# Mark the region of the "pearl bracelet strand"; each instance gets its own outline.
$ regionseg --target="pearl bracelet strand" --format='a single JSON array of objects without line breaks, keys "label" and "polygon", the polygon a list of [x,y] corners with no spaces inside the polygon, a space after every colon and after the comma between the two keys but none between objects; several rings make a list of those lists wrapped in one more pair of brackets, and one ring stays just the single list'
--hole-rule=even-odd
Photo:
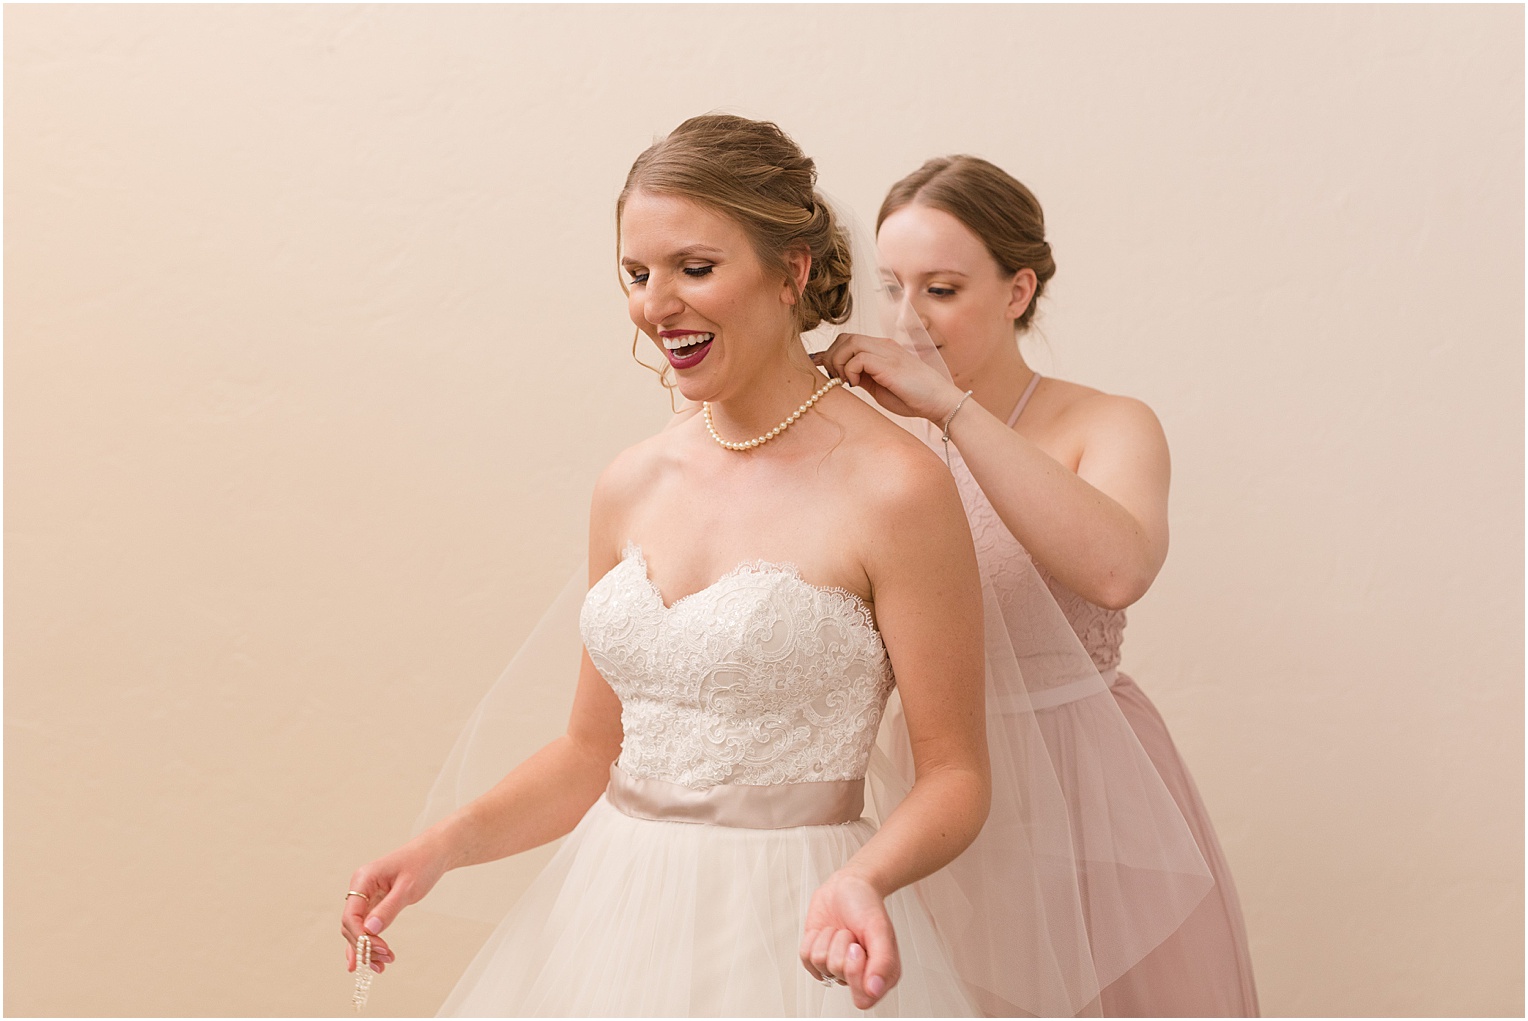
[{"label": "pearl bracelet strand", "polygon": [[715,429],[709,402],[703,402],[702,409],[707,430],[714,441],[724,448],[735,451],[743,451],[756,448],[778,436],[810,409],[824,395],[834,387],[844,382],[838,378],[832,378],[780,424],[768,432],[752,440],[737,442],[725,441]]},{"label": "pearl bracelet strand", "polygon": [[367,1001],[373,977],[372,965],[371,939],[365,932],[358,936],[355,947],[356,966],[355,971],[355,985],[351,1003],[356,1011],[360,1012]]}]

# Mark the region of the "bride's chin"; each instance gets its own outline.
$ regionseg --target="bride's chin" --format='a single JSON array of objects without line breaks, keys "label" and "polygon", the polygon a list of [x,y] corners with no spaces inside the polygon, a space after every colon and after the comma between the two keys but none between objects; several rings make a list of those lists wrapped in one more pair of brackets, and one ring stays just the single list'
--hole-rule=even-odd
[{"label": "bride's chin", "polygon": [[681,378],[676,385],[676,390],[686,400],[697,405],[701,403],[713,400],[715,395],[715,387],[703,384],[697,380],[687,381]]}]

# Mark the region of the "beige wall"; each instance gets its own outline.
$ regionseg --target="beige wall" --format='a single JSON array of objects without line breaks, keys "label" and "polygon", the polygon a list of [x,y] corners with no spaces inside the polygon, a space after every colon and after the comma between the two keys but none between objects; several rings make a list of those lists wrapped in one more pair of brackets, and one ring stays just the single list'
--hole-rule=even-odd
[{"label": "beige wall", "polygon": [[[704,7],[9,7],[5,16],[5,1010],[12,1014],[334,1014],[349,1011],[336,914],[350,869],[402,839],[460,723],[581,555],[582,513],[593,478],[616,450],[662,425],[668,406],[649,374],[635,367],[612,259],[612,200],[635,153],[686,116],[718,107],[779,120],[819,161],[825,187],[869,217],[887,184],[934,153],[978,151],[1023,177],[1045,202],[1060,269],[1043,315],[1042,368],[1151,402],[1175,450],[1174,552],[1157,587],[1133,613],[1125,662],[1162,707],[1213,811],[1243,895],[1266,1011],[1278,1014],[1519,1014],[1523,1005],[1523,8]],[[416,912],[394,930],[402,963],[376,982],[374,1014],[433,1012],[483,930]]]}]

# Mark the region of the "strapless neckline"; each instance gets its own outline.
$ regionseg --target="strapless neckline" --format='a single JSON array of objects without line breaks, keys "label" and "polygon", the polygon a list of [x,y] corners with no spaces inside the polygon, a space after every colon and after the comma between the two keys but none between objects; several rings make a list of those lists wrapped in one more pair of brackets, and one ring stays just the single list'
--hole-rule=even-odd
[{"label": "strapless neckline", "polygon": [[635,558],[645,587],[662,611],[673,612],[683,605],[706,595],[732,579],[745,574],[766,575],[782,575],[815,592],[840,596],[848,600],[863,618],[874,627],[874,615],[872,605],[855,591],[842,587],[817,584],[805,580],[798,565],[791,562],[756,559],[743,562],[728,570],[711,582],[695,591],[667,602],[657,584],[652,580],[648,563],[640,544],[633,540],[628,540],[623,550],[622,562]]}]

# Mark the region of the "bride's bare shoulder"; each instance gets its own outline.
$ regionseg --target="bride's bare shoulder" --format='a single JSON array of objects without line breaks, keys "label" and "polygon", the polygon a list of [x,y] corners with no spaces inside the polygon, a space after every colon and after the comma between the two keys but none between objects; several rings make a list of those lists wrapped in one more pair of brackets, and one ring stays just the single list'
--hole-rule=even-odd
[{"label": "bride's bare shoulder", "polygon": [[854,414],[837,464],[832,467],[841,480],[832,512],[851,537],[878,607],[883,607],[899,584],[937,569],[947,571],[962,558],[974,568],[974,549],[964,510],[952,473],[940,455],[923,440],[861,402],[864,415]]},{"label": "bride's bare shoulder", "polygon": [[603,497],[619,500],[629,500],[679,463],[680,458],[678,449],[687,439],[682,428],[684,420],[692,416],[681,412],[655,434],[621,451],[603,470],[596,484],[595,493],[596,501]]},{"label": "bride's bare shoulder", "polygon": [[840,414],[848,434],[840,449],[834,451],[834,470],[842,472],[846,482],[859,497],[879,505],[883,511],[896,515],[908,511],[919,513],[941,509],[959,511],[960,503],[948,466],[928,445],[859,399],[850,396],[834,414]]},{"label": "bride's bare shoulder", "polygon": [[595,483],[591,505],[591,540],[604,531],[615,537],[622,533],[627,515],[644,501],[662,481],[679,471],[683,464],[682,447],[694,440],[682,426],[694,415],[681,410],[662,430],[622,451],[604,469]]}]

